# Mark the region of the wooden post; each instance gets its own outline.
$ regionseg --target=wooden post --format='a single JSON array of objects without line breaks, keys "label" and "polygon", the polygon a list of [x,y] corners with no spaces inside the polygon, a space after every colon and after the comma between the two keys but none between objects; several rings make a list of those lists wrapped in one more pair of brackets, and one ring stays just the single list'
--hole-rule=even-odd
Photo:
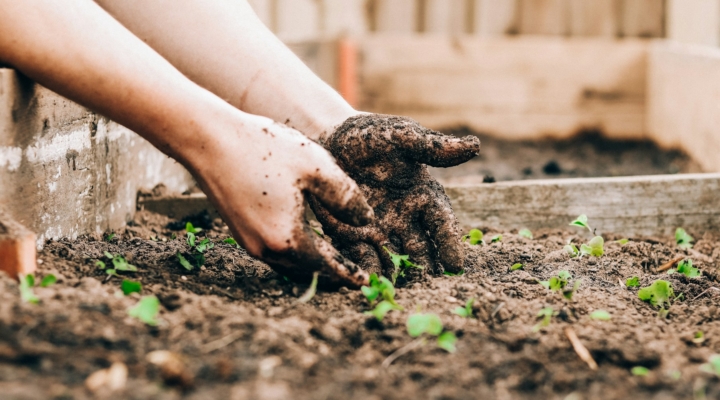
[{"label": "wooden post", "polygon": [[33,273],[36,269],[36,237],[34,233],[15,221],[5,212],[0,209],[0,271],[3,271],[13,278],[17,279],[19,275],[23,275]]},{"label": "wooden post", "polygon": [[570,31],[572,36],[591,36],[614,37],[618,35],[619,31],[619,26],[620,0],[571,0],[570,5]]},{"label": "wooden post", "polygon": [[349,36],[360,36],[366,33],[369,29],[369,24],[366,6],[366,0],[322,0],[320,9],[321,19],[321,32],[324,38],[335,38]]},{"label": "wooden post", "polygon": [[516,34],[519,30],[519,0],[472,0],[472,19],[471,29],[472,33],[482,36],[496,36],[508,34]]},{"label": "wooden post", "polygon": [[520,27],[520,33],[526,34],[568,35],[569,31],[569,0],[521,0]]},{"label": "wooden post", "polygon": [[468,9],[468,3],[464,0],[425,0],[423,14],[423,32],[432,33],[456,34],[469,33],[469,28],[467,25],[469,18],[467,17]]},{"label": "wooden post", "polygon": [[642,37],[646,38],[657,37],[663,37],[665,33],[665,0],[623,0],[621,14],[621,35],[627,37]]},{"label": "wooden post", "polygon": [[700,44],[714,46],[720,45],[720,0],[668,0],[667,23],[667,28],[668,38],[680,42],[692,44]]},{"label": "wooden post", "polygon": [[374,24],[376,32],[407,33],[413,33],[418,31],[418,18],[419,12],[417,0],[374,0]]},{"label": "wooden post", "polygon": [[351,106],[357,107],[358,103],[358,76],[357,72],[358,56],[358,51],[356,43],[352,39],[344,38],[339,40],[338,44],[339,48],[338,54],[339,58],[338,63],[338,91]]},{"label": "wooden post", "polygon": [[318,39],[320,34],[320,19],[319,4],[314,0],[275,0],[275,31],[278,37],[286,41],[298,42]]}]

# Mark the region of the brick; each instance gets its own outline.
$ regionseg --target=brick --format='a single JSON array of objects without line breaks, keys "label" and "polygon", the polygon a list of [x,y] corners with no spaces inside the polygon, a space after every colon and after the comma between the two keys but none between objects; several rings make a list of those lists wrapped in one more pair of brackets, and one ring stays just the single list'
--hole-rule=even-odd
[{"label": "brick", "polygon": [[18,275],[23,275],[33,273],[36,269],[36,235],[20,224],[15,221],[6,213],[0,210],[0,271],[4,271],[10,276],[17,279]]}]

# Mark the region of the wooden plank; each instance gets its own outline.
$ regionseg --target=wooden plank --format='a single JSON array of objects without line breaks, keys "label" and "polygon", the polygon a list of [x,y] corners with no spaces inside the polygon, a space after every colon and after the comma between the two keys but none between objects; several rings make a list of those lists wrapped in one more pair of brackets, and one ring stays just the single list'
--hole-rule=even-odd
[{"label": "wooden plank", "polygon": [[[492,184],[449,186],[445,188],[463,230],[479,227],[493,227],[503,229],[515,229],[566,228],[569,222],[581,214],[587,214],[594,228],[598,228],[598,233],[615,233],[629,236],[640,235],[671,235],[678,226],[695,231],[719,230],[720,223],[720,174],[692,174],[605,178],[593,178],[504,182]],[[142,203],[146,209],[165,214],[190,215],[212,208],[203,194],[162,199],[146,199]]]},{"label": "wooden plank", "polygon": [[570,5],[570,32],[572,36],[591,36],[614,37],[619,34],[619,26],[620,0],[571,0]]},{"label": "wooden plank", "polygon": [[519,30],[519,0],[474,0],[471,2],[472,8],[472,24],[471,31],[476,34],[482,36],[498,36],[508,34],[517,34]]},{"label": "wooden plank", "polygon": [[20,275],[24,275],[32,273],[36,270],[36,235],[32,232],[11,218],[8,213],[0,209],[0,270],[6,273],[11,277],[17,279]]},{"label": "wooden plank", "polygon": [[720,0],[668,0],[667,23],[667,30],[668,38],[684,43],[697,44],[716,46],[720,45]]},{"label": "wooden plank", "polygon": [[337,40],[323,40],[321,41],[287,42],[286,44],[310,69],[324,81],[338,90],[340,82],[339,57],[339,45]]},{"label": "wooden plank", "polygon": [[335,38],[347,36],[358,36],[363,35],[369,31],[369,25],[367,7],[367,0],[322,0],[320,9],[321,17],[321,29],[323,37],[330,38]]},{"label": "wooden plank", "polygon": [[464,0],[425,0],[423,3],[424,7],[423,12],[423,22],[422,31],[428,33],[459,34],[469,32],[468,21],[469,23],[468,12],[468,3]]},{"label": "wooden plank", "polygon": [[520,23],[520,32],[521,34],[569,35],[569,25],[570,13],[569,0],[521,0]]},{"label": "wooden plank", "polygon": [[377,35],[361,41],[361,108],[369,111],[410,116],[433,128],[438,129],[465,125],[479,131],[511,138],[537,138],[541,136],[567,137],[582,129],[600,129],[610,136],[622,138],[639,138],[644,136],[647,42],[640,40],[571,39],[521,36],[513,39],[464,37],[453,40],[435,37],[395,37],[392,41]]},{"label": "wooden plank", "polygon": [[413,33],[418,31],[419,25],[418,21],[419,11],[417,0],[373,0],[373,10],[374,28],[376,32],[395,33]]},{"label": "wooden plank", "polygon": [[641,235],[671,235],[677,227],[699,231],[719,230],[720,224],[720,174],[695,174],[691,175],[667,175],[613,178],[598,178],[504,182],[492,184],[446,187],[446,191],[452,202],[456,215],[464,230],[476,227],[489,226],[510,229],[566,228],[569,222],[581,214],[588,214],[592,227],[603,233],[615,233],[628,236]]},{"label": "wooden plank", "polygon": [[273,5],[273,0],[247,0],[261,21],[272,30],[274,30]]},{"label": "wooden plank", "polygon": [[320,11],[318,2],[314,0],[275,0],[275,33],[281,40],[294,42],[314,40],[320,38]]},{"label": "wooden plank", "polygon": [[621,35],[627,37],[641,37],[646,38],[663,37],[665,33],[665,0],[622,0],[621,21]]},{"label": "wooden plank", "polygon": [[649,136],[664,146],[683,149],[700,164],[705,171],[720,172],[720,114],[717,109],[720,102],[720,49],[714,47],[666,42],[659,42],[651,47],[649,61],[647,124]]}]

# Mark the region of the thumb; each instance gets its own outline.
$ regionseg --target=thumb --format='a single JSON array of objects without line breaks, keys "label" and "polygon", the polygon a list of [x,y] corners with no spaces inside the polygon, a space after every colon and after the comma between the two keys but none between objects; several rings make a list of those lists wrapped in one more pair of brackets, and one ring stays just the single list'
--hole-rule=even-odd
[{"label": "thumb", "polygon": [[325,167],[316,169],[307,181],[305,189],[330,211],[332,215],[342,222],[355,226],[361,226],[369,224],[374,217],[374,212],[367,202],[362,192],[356,183],[339,168],[334,162],[330,161]]},{"label": "thumb", "polygon": [[474,136],[466,136],[461,138],[443,134],[424,128],[412,129],[400,138],[400,144],[407,152],[407,157],[421,163],[436,167],[449,167],[461,164],[473,158],[479,154],[480,148],[480,140]]}]

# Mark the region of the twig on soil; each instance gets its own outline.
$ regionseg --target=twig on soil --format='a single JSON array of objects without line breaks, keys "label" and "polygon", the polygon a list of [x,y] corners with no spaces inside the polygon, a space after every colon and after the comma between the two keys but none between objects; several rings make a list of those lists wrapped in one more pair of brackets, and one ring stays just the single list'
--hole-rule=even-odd
[{"label": "twig on soil", "polygon": [[503,302],[501,302],[494,308],[491,314],[491,318],[494,319],[496,314],[504,307],[505,303]]},{"label": "twig on soil", "polygon": [[672,268],[679,262],[686,258],[685,256],[679,256],[675,258],[660,266],[657,270],[659,272],[663,272],[668,270]]},{"label": "twig on soil", "polygon": [[697,299],[705,294],[711,290],[713,290],[720,291],[720,289],[719,289],[715,287],[710,287],[698,295],[694,297],[691,301],[693,301],[697,300]]},{"label": "twig on soil", "polygon": [[422,337],[415,340],[400,348],[391,354],[382,362],[381,367],[386,369],[396,360],[400,357],[423,345],[425,342],[425,338]]},{"label": "twig on soil", "polygon": [[597,370],[598,366],[585,346],[581,343],[574,330],[570,327],[567,327],[563,330],[570,341],[575,351],[582,360],[587,363],[587,364],[591,370]]},{"label": "twig on soil", "polygon": [[217,350],[227,346],[234,342],[242,337],[242,332],[235,332],[216,340],[210,342],[203,345],[201,349],[202,353],[205,354],[210,353]]}]

